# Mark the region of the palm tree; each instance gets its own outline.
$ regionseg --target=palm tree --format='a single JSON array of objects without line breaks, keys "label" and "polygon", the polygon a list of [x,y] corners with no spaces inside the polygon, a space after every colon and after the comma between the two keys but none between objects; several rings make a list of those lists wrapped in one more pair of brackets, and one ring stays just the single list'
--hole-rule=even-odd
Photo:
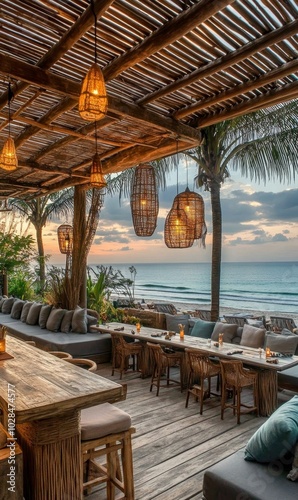
[{"label": "palm tree", "polygon": [[72,188],[61,191],[30,200],[11,199],[9,204],[13,206],[35,227],[38,252],[39,278],[39,286],[41,293],[44,290],[46,274],[46,267],[45,269],[46,258],[44,250],[43,237],[43,228],[54,215],[65,216],[73,210],[73,189]]},{"label": "palm tree", "polygon": [[[291,181],[298,170],[298,143],[297,139],[298,123],[298,101],[294,101],[285,105],[281,104],[230,120],[221,122],[202,129],[202,143],[199,147],[184,153],[195,161],[198,167],[198,173],[195,179],[197,186],[203,187],[210,192],[211,199],[213,236],[212,245],[211,294],[211,317],[215,322],[219,316],[222,237],[222,218],[220,192],[221,186],[226,178],[230,176],[228,167],[238,171],[256,181],[276,180],[280,182]],[[170,159],[164,159],[163,162],[168,163]]]}]

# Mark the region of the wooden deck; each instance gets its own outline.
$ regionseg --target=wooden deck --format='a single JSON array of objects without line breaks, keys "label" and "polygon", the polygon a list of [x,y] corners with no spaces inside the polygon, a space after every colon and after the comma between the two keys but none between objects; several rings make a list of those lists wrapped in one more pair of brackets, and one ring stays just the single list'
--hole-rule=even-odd
[{"label": "wooden deck", "polygon": [[[253,414],[248,414],[241,417],[241,424],[237,425],[231,410],[226,410],[224,420],[220,420],[220,399],[216,397],[205,402],[203,416],[200,416],[198,403],[191,396],[188,409],[185,408],[186,390],[181,394],[178,386],[173,386],[169,388],[161,388],[159,397],[155,397],[155,387],[150,394],[150,379],[141,379],[137,373],[127,373],[123,378],[123,383],[127,383],[128,391],[126,400],[116,405],[131,414],[133,424],[136,428],[136,433],[133,437],[135,500],[177,500],[200,499],[202,494],[202,483],[204,471],[213,464],[228,456],[245,445],[249,438],[266,419],[257,417]],[[119,372],[111,378],[111,365],[99,365],[97,373],[112,380],[119,381]],[[99,491],[94,489],[92,494],[85,497],[91,500],[106,500],[105,490]],[[250,402],[251,394],[249,390],[245,396]],[[284,395],[283,400],[289,396]]]}]

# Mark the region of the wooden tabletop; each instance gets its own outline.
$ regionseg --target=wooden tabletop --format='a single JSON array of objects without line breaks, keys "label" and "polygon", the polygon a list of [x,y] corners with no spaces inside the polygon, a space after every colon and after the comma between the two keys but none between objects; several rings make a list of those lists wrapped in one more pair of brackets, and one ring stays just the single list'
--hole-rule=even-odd
[{"label": "wooden tabletop", "polygon": [[16,422],[21,423],[33,420],[38,420],[64,414],[70,410],[90,407],[100,403],[117,401],[125,398],[125,392],[123,386],[79,367],[70,364],[50,354],[17,339],[7,336],[6,349],[8,353],[12,355],[13,359],[0,361],[0,403],[6,411],[8,409],[9,397],[14,399]]},{"label": "wooden tabletop", "polygon": [[[221,358],[242,360],[244,364],[253,366],[264,369],[278,371],[282,371],[298,364],[298,356],[279,358],[277,364],[267,362],[263,351],[261,359],[258,349],[250,348],[237,344],[224,343],[222,347],[215,347],[214,342],[211,342],[211,347],[207,347],[207,339],[205,339],[189,335],[184,335],[184,340],[180,340],[179,334],[176,333],[170,340],[166,340],[164,335],[156,337],[155,334],[166,333],[166,331],[142,326],[138,334],[134,325],[129,325],[122,323],[109,323],[92,328],[105,333],[113,331],[116,333],[135,338],[140,340],[158,343],[172,347],[177,349],[194,348],[199,350],[203,350],[209,354]],[[229,355],[229,353],[237,350],[243,350],[242,354],[235,354]]]}]

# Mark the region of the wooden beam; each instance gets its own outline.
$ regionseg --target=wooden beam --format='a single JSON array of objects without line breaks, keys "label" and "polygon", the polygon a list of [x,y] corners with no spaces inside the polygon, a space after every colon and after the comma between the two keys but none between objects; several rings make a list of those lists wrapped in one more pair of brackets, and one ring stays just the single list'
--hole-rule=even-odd
[{"label": "wooden beam", "polygon": [[[14,78],[21,79],[22,75],[26,74],[26,81],[31,84],[40,87],[47,85],[46,88],[54,92],[58,92],[68,96],[48,112],[39,122],[44,124],[52,121],[65,111],[71,109],[76,106],[79,97],[81,85],[79,83],[68,80],[57,75],[51,74],[51,78],[47,79],[47,72],[35,66],[24,63],[12,57],[6,58],[0,53],[0,64],[2,72],[2,61],[5,65],[5,73],[10,74],[11,70],[14,74]],[[145,122],[158,128],[172,132],[173,134],[199,141],[201,140],[200,133],[195,129],[173,119],[162,116],[154,112],[132,103],[126,103],[115,97],[109,97],[109,110],[121,116],[128,116],[140,121]],[[15,141],[17,148],[34,133],[37,131],[35,126],[32,130],[29,128],[21,134]],[[67,87],[72,88],[70,97],[66,92]]]},{"label": "wooden beam", "polygon": [[161,28],[154,32],[147,38],[138,45],[130,49],[124,54],[113,61],[102,70],[106,81],[109,81],[127,69],[142,61],[182,37],[194,28],[198,26],[207,20],[216,13],[234,2],[234,0],[201,0],[201,1],[186,9],[182,13],[163,25]]},{"label": "wooden beam", "polygon": [[168,94],[176,91],[201,79],[206,78],[216,73],[234,65],[255,53],[262,50],[287,38],[296,34],[298,30],[298,19],[259,38],[248,43],[244,46],[215,60],[185,76],[158,90],[138,100],[137,103],[144,105]]},{"label": "wooden beam", "polygon": [[272,106],[275,103],[288,101],[298,97],[298,80],[285,86],[280,89],[275,89],[264,95],[260,96],[238,105],[229,110],[217,115],[209,115],[198,121],[198,127],[203,128],[222,121],[231,119],[241,115],[253,112],[257,110]]},{"label": "wooden beam", "polygon": [[178,120],[193,113],[207,108],[211,106],[227,100],[239,95],[244,94],[252,90],[259,88],[297,71],[298,71],[298,59],[296,59],[264,74],[264,75],[247,83],[244,83],[224,92],[218,94],[210,98],[202,100],[178,111],[173,115]]}]

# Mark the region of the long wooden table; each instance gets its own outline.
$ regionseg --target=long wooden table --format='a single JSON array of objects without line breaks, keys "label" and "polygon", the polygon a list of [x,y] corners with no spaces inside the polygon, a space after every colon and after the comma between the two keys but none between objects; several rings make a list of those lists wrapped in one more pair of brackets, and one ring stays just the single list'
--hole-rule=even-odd
[{"label": "long wooden table", "polygon": [[[160,337],[155,335],[162,333],[166,333],[165,331],[141,326],[141,330],[138,334],[134,325],[129,325],[121,323],[109,323],[104,325],[100,325],[94,328],[103,333],[111,332],[135,338],[145,343],[149,341],[184,351],[187,348],[192,348],[206,352],[211,356],[226,359],[237,359],[242,361],[245,366],[252,367],[258,371],[258,380],[260,408],[260,413],[263,417],[271,415],[277,406],[278,385],[277,384],[277,373],[298,364],[298,356],[278,358],[278,364],[273,364],[266,361],[264,353],[260,359],[259,349],[249,348],[238,345],[225,343],[221,348],[215,346],[213,341],[209,348],[206,341],[208,340],[188,335],[184,335],[184,340],[180,340],[179,333],[171,337],[171,340],[166,340],[164,334]],[[143,358],[143,364],[142,371],[145,376],[151,374],[150,360],[146,353]],[[186,382],[188,377],[185,368],[187,364],[185,359],[183,364],[184,370],[182,376]],[[228,353],[236,350],[243,350],[242,354],[237,354],[229,355]]]},{"label": "long wooden table", "polygon": [[7,340],[7,351],[14,358],[0,362],[0,403],[10,429],[12,421],[6,418],[15,415],[17,441],[22,447],[24,459],[24,495],[27,500],[79,500],[81,496],[81,480],[80,439],[79,422],[81,409],[105,402],[113,402],[126,398],[123,386],[66,362],[8,335]]}]

